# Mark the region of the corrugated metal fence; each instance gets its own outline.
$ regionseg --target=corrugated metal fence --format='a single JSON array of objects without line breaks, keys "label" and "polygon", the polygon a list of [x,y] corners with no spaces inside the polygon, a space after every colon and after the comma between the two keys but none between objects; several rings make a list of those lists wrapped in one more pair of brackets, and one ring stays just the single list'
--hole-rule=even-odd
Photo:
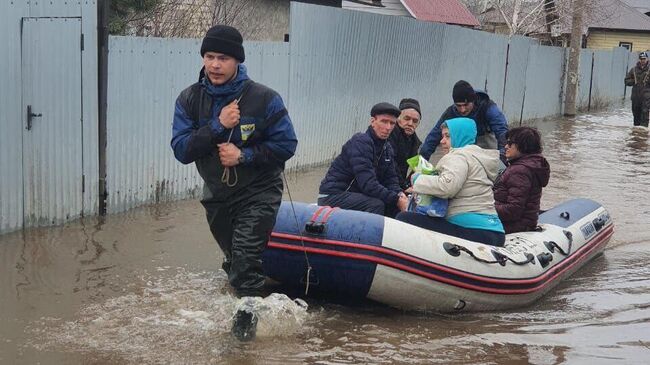
[{"label": "corrugated metal fence", "polygon": [[[477,88],[486,89],[493,100],[502,107],[511,124],[527,119],[553,116],[562,113],[567,53],[565,49],[541,46],[525,37],[508,38],[454,26],[421,22],[405,17],[394,17],[293,3],[291,7],[290,43],[245,43],[247,67],[252,78],[277,90],[286,102],[300,141],[296,156],[288,163],[288,168],[298,168],[327,162],[338,153],[342,144],[354,133],[365,129],[369,119],[369,109],[376,102],[387,101],[397,104],[402,97],[418,98],[422,106],[423,122],[418,132],[423,138],[447,106],[451,104],[451,88],[458,79],[465,79]],[[147,203],[197,196],[202,182],[192,165],[185,166],[175,161],[170,147],[171,127],[175,99],[180,91],[196,80],[201,64],[199,53],[200,40],[109,37],[106,168],[109,212],[119,212]],[[18,57],[9,55],[21,53],[20,18],[31,15],[28,8],[4,4],[0,9],[9,22],[0,22],[0,39],[5,39],[9,52],[0,57],[2,84],[11,86],[1,89],[2,132],[0,138],[0,233],[38,222],[43,217],[35,216],[32,223],[25,208],[25,185],[45,183],[24,181],[25,155],[23,138],[25,120],[20,96],[7,90],[22,90],[20,72],[25,69]],[[598,107],[621,99],[626,91],[622,81],[627,68],[635,61],[625,49],[610,51],[582,50],[578,101],[581,108]],[[96,51],[96,47],[83,50],[83,144],[76,147],[83,156],[83,212],[89,214],[97,211],[98,186],[97,155],[98,148],[96,82]],[[73,16],[79,16],[79,9],[86,12],[81,25],[88,40],[95,38],[93,4],[74,8]],[[73,217],[64,212],[52,211],[44,216],[53,224]],[[49,203],[63,205],[79,201],[71,198],[63,201],[39,199],[44,211]],[[51,95],[60,95],[63,90],[50,90]]]},{"label": "corrugated metal fence", "polygon": [[[493,100],[502,106],[510,123],[562,114],[567,53],[565,49],[536,45],[530,38],[516,37],[510,40],[505,37],[454,26],[420,22],[404,17],[393,17],[291,3],[291,43],[246,43],[247,65],[252,78],[277,90],[285,99],[300,140],[298,151],[287,167],[294,168],[318,164],[330,160],[339,152],[341,145],[354,133],[366,128],[370,106],[379,101],[397,102],[404,97],[418,98],[422,106],[423,122],[418,131],[423,138],[451,101],[451,88],[456,81],[463,78],[476,87],[486,89]],[[196,79],[200,65],[199,40],[185,40],[112,37],[110,42],[108,123],[109,127],[108,175],[109,211],[118,212],[145,203],[198,195],[201,180],[193,166],[183,166],[174,160],[169,144],[174,99],[180,91]],[[580,74],[579,105],[583,108],[599,106],[623,98],[623,80],[628,54],[623,48],[611,51],[582,50]]]}]

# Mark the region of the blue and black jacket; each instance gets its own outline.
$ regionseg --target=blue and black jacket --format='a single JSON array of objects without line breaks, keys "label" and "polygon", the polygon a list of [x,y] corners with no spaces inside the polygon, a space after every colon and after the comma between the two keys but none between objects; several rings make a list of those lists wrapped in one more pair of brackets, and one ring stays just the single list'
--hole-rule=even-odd
[{"label": "blue and black jacket", "polygon": [[332,163],[325,177],[322,181],[319,190],[319,194],[328,195],[340,193],[347,191],[359,193],[382,200],[386,205],[395,205],[398,199],[398,195],[401,191],[394,163],[394,155],[390,143],[377,137],[371,127],[364,133],[357,133],[343,145],[341,153]]},{"label": "blue and black jacket", "polygon": [[[199,172],[214,197],[228,196],[257,182],[263,188],[260,183],[267,179],[279,179],[286,161],[294,155],[297,144],[297,139],[288,113],[280,96],[273,90],[249,79],[244,65],[240,64],[235,79],[219,86],[213,85],[202,72],[199,81],[181,92],[176,101],[171,146],[177,160],[185,164],[195,162]],[[220,181],[224,169],[219,159],[217,145],[228,141],[230,136],[230,142],[241,149],[245,161],[237,166],[238,182],[236,186],[230,187]],[[222,108],[239,97],[240,123],[232,129],[226,129],[218,119]]]},{"label": "blue and black jacket", "polygon": [[506,134],[508,130],[508,126],[506,118],[497,105],[489,98],[488,94],[480,90],[475,90],[477,97],[474,108],[470,114],[466,116],[460,115],[454,104],[445,110],[432,130],[430,131],[420,149],[420,155],[428,160],[433,153],[440,142],[442,137],[441,132],[441,124],[447,120],[459,117],[464,117],[469,118],[475,121],[477,126],[477,135],[481,136],[487,133],[494,133],[497,143],[497,147],[503,157],[505,153]]}]

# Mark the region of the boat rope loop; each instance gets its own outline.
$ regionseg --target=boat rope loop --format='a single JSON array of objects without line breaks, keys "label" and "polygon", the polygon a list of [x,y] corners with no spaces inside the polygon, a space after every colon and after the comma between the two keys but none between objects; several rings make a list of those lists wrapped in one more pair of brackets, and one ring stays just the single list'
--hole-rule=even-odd
[{"label": "boat rope loop", "polygon": [[521,261],[517,261],[497,251],[493,250],[491,252],[495,259],[496,260],[488,260],[478,257],[470,250],[463,246],[462,246],[448,242],[444,242],[443,247],[448,254],[455,257],[459,256],[461,252],[465,252],[477,261],[480,262],[490,264],[499,264],[504,267],[508,261],[509,261],[517,265],[524,265],[530,263],[534,264],[535,260],[535,256],[529,252],[525,254],[527,260]]},{"label": "boat rope loop", "polygon": [[[325,232],[326,224],[331,214],[335,211],[341,209],[337,207],[333,208],[329,206],[320,206],[315,212],[309,221],[305,225],[305,231],[311,234],[321,235]],[[316,221],[323,212],[325,212],[321,217],[320,221]]]},{"label": "boat rope loop", "polygon": [[569,252],[565,252],[555,241],[544,241],[543,243],[550,252],[553,253],[555,252],[555,248],[561,254],[565,256],[568,256]]},{"label": "boat rope loop", "polygon": [[573,236],[571,232],[566,230],[563,230],[563,232],[567,238],[568,242],[567,241],[568,246],[566,251],[562,248],[554,241],[544,241],[543,243],[550,252],[550,253],[554,253],[556,249],[561,255],[568,256],[571,252],[572,246]]},{"label": "boat rope loop", "polygon": [[285,175],[283,170],[282,175],[289,199],[292,211],[296,226],[296,231],[298,232],[303,250],[305,261],[307,268],[305,283],[305,295],[308,295],[312,267],[309,260],[303,238],[302,230],[299,223],[290,191],[288,182]]}]

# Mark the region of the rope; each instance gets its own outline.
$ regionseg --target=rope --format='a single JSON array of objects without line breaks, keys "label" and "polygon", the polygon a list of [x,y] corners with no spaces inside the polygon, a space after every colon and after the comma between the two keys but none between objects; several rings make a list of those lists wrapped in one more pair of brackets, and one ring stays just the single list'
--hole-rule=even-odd
[{"label": "rope", "polygon": [[321,213],[324,209],[329,208],[328,206],[319,206],[319,207],[314,213],[311,218],[309,222],[312,223],[312,222],[316,222],[317,218],[319,217]]},{"label": "rope", "polygon": [[[236,166],[226,167],[222,175],[221,182],[225,184],[229,187],[233,187],[237,185],[238,181],[238,177],[237,173]],[[240,101],[248,90],[251,84],[248,84],[242,92],[242,93],[239,97],[235,99],[235,104],[239,104]],[[226,143],[230,143],[234,130],[234,126],[230,131],[228,139]],[[234,178],[232,183],[230,182],[231,168],[233,172]]]},{"label": "rope", "polygon": [[[225,184],[229,187],[234,187],[238,182],[238,177],[237,173],[236,166],[231,166],[233,167],[225,167],[222,175],[221,182]],[[226,143],[230,143],[231,138],[233,134],[234,128],[230,130],[230,133],[228,139]],[[231,169],[232,169],[234,177],[234,180],[231,184],[230,179],[230,175]]]},{"label": "rope", "polygon": [[312,268],[311,264],[310,264],[302,234],[302,230],[299,223],[290,191],[287,179],[285,174],[283,170],[282,175],[287,191],[295,222],[297,231],[300,237],[300,241],[302,246],[306,264],[307,266],[307,270],[305,284],[305,295],[308,295],[309,287],[310,280],[309,279]]},{"label": "rope", "polygon": [[335,211],[341,209],[337,207],[330,207],[329,211],[323,215],[322,219],[320,223],[325,224],[327,221],[330,215]]}]

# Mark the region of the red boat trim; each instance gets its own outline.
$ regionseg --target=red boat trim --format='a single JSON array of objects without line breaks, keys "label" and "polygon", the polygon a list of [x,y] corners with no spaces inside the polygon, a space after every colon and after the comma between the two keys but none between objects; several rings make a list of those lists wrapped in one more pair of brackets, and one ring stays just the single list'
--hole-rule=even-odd
[{"label": "red boat trim", "polygon": [[[421,265],[452,274],[480,281],[498,284],[533,284],[542,280],[550,274],[550,270],[540,276],[530,279],[506,279],[494,278],[473,274],[434,263],[391,249],[380,246],[376,246],[325,239],[310,237],[302,237],[294,235],[274,232],[271,236],[279,238],[298,241],[302,240],[306,242],[354,248],[372,251],[392,256]],[[595,236],[592,241],[609,231],[613,231],[613,224],[608,227]],[[585,250],[591,243],[590,241],[578,250],[577,255],[581,250]],[[298,249],[302,250],[302,246]]]},{"label": "red boat trim", "polygon": [[[317,248],[298,246],[270,241],[268,246],[272,248],[312,253],[368,261],[399,269],[420,276],[467,289],[497,294],[524,294],[540,290],[553,281],[553,279],[574,266],[588,254],[598,248],[602,243],[606,243],[613,234],[613,224],[602,231],[564,261],[538,277],[531,279],[499,279],[475,275],[462,271],[439,265],[392,250],[380,247],[337,241],[302,237],[305,241],[363,249],[383,253],[458,276],[472,279],[483,282],[510,285],[533,284],[545,281],[535,287],[524,289],[503,289],[483,287],[443,277],[407,266],[390,260],[368,255]],[[279,238],[292,239],[299,236],[277,233],[271,235]]]}]

